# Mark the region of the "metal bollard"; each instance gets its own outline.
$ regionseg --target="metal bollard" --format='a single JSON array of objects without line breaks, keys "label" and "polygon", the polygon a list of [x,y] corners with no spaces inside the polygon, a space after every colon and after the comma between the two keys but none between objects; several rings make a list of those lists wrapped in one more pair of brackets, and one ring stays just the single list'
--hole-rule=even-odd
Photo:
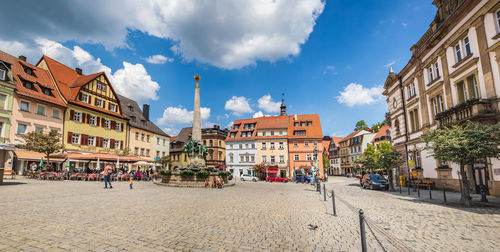
[{"label": "metal bollard", "polygon": [[432,193],[431,186],[429,183],[428,187],[430,200],[432,200]]},{"label": "metal bollard", "polygon": [[410,195],[410,184],[409,179],[407,183],[408,195]]},{"label": "metal bollard", "polygon": [[333,211],[333,215],[336,216],[337,216],[336,210],[335,199],[334,191],[332,188],[332,197]]},{"label": "metal bollard", "polygon": [[445,187],[443,184],[443,194],[444,204],[447,204],[446,194]]},{"label": "metal bollard", "polygon": [[321,193],[321,189],[320,188],[321,182],[318,181],[317,186],[317,190],[319,193],[320,195]]},{"label": "metal bollard", "polygon": [[362,209],[360,209],[359,212],[360,226],[361,242],[362,248],[362,252],[366,252],[367,251],[366,242],[366,236],[364,222],[364,213]]},{"label": "metal bollard", "polygon": [[326,201],[326,186],[327,185],[323,184],[323,191],[324,201]]},{"label": "metal bollard", "polygon": [[419,186],[417,183],[417,190],[418,198],[420,198],[420,193]]}]

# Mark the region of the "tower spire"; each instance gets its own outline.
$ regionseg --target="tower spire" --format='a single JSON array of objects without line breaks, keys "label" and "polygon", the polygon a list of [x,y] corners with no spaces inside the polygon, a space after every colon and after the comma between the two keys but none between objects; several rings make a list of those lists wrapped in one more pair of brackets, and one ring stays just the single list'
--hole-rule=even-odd
[{"label": "tower spire", "polygon": [[280,107],[281,111],[280,115],[282,116],[286,115],[286,106],[284,102],[284,97],[285,93],[282,93],[282,103]]}]

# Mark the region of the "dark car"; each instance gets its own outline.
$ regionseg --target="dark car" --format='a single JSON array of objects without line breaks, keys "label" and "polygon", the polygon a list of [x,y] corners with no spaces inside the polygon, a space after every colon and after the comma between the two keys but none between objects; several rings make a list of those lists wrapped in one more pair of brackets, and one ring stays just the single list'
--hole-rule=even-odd
[{"label": "dark car", "polygon": [[387,190],[389,189],[389,185],[388,180],[387,180],[382,176],[378,174],[367,174],[363,176],[362,185],[363,188],[369,188],[373,190],[376,189],[382,189]]},{"label": "dark car", "polygon": [[295,176],[295,182],[297,183],[301,182],[299,183],[312,183],[312,178],[308,177],[307,175],[299,174]]}]

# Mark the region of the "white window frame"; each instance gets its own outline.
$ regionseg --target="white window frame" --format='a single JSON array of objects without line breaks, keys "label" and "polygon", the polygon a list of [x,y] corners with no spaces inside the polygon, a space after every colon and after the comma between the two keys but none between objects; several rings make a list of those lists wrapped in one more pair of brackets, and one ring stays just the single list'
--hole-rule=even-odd
[{"label": "white window frame", "polygon": [[298,147],[298,141],[294,141],[293,144],[294,147]]},{"label": "white window frame", "polygon": [[123,124],[116,122],[115,125],[115,130],[117,131],[121,131],[121,125]]},{"label": "white window frame", "polygon": [[460,62],[463,59],[462,54],[461,42],[457,43],[454,47],[454,56],[455,54],[456,63]]},{"label": "white window frame", "polygon": [[285,161],[284,155],[280,155],[279,158],[279,163],[284,163]]},{"label": "white window frame", "polygon": [[108,110],[115,112],[116,112],[116,108],[117,108],[116,104],[110,103],[109,107],[110,105],[110,109]]},{"label": "white window frame", "polygon": [[102,108],[103,108],[103,100],[98,98],[97,98],[96,102],[96,106]]},{"label": "white window frame", "polygon": [[284,149],[284,143],[283,142],[279,142],[279,149]]},{"label": "white window frame", "polygon": [[261,148],[264,149],[266,149],[267,148],[266,143],[267,142],[262,142],[261,144]]},{"label": "white window frame", "polygon": [[275,164],[276,162],[275,156],[273,155],[271,155],[270,158],[270,162],[271,164]]},{"label": "white window frame", "polygon": [[[30,112],[30,107],[31,103],[28,101],[24,100],[20,100],[19,105],[19,107],[21,111]],[[24,110],[21,105],[22,103],[26,103],[27,105],[27,110]]]},{"label": "white window frame", "polygon": [[90,136],[89,134],[88,139],[87,141],[89,146],[96,146],[96,137],[94,136]]},{"label": "white window frame", "polygon": [[304,141],[304,146],[307,147],[309,146],[309,141]]},{"label": "white window frame", "polygon": [[114,145],[115,143],[114,149],[120,149],[121,140],[115,140],[115,142]]},{"label": "white window frame", "polygon": [[[37,104],[36,110],[36,114],[39,115],[45,116],[46,114],[47,107],[46,106],[41,104]],[[43,114],[40,114],[38,110],[40,109],[38,108],[43,108]]]},{"label": "white window frame", "polygon": [[270,142],[270,149],[275,149],[275,143],[274,142]]},{"label": "white window frame", "polygon": [[93,115],[90,115],[89,122],[90,125],[93,126],[97,126],[97,117]]},{"label": "white window frame", "polygon": [[411,82],[413,83],[409,84],[407,88],[408,88],[408,99],[413,97],[416,96],[415,82]]},{"label": "white window frame", "polygon": [[318,146],[318,142],[316,141],[314,141],[313,144],[313,146]]},{"label": "white window frame", "polygon": [[44,131],[44,129],[45,127],[41,125],[35,125],[35,130],[33,131],[38,132],[39,132],[43,133]]},{"label": "white window frame", "polygon": [[[61,119],[61,110],[54,108],[52,110],[52,118],[59,119]],[[58,113],[57,118],[54,113],[56,110]]]},{"label": "white window frame", "polygon": [[270,133],[271,136],[274,136],[275,134],[274,130],[271,130]]},{"label": "white window frame", "polygon": [[157,145],[160,145],[160,138],[157,138]]},{"label": "white window frame", "polygon": [[[71,143],[74,145],[80,145],[81,141],[81,134],[77,133],[73,133],[72,135],[72,139]],[[76,143],[75,141],[76,139]]]},{"label": "white window frame", "polygon": [[[74,121],[79,122],[81,123],[82,121],[82,112],[76,111],[74,111],[73,118]],[[78,113],[78,118],[79,118],[77,121],[77,115]]]},{"label": "white window frame", "polygon": [[110,148],[110,139],[108,138],[103,138],[103,148]]},{"label": "white window frame", "polygon": [[104,122],[104,128],[109,129],[111,128],[111,121],[109,119],[105,119]]},{"label": "white window frame", "polygon": [[294,157],[294,161],[296,161],[300,160],[300,155],[299,154],[295,154]]},{"label": "white window frame", "polygon": [[432,65],[434,65],[435,75],[436,73],[435,79],[439,79],[441,77],[440,74],[439,65],[437,61]]},{"label": "white window frame", "polygon": [[0,80],[5,80],[6,76],[6,73],[7,71],[3,69],[0,69]]},{"label": "white window frame", "polygon": [[89,95],[84,93],[81,93],[80,101],[87,103],[89,103]]},{"label": "white window frame", "polygon": [[262,162],[265,163],[267,162],[267,157],[268,156],[264,155],[262,157]]},{"label": "white window frame", "polygon": [[472,48],[471,50],[470,40],[468,36],[466,36],[463,40],[465,57],[467,57],[467,56],[472,54]]},{"label": "white window frame", "polygon": [[[16,131],[16,134],[20,135],[25,134],[26,134],[28,128],[28,124],[20,123],[18,123]],[[25,127],[25,129],[23,133],[19,133],[19,127],[20,125],[24,125]]]},{"label": "white window frame", "polygon": [[312,155],[313,154],[307,154],[306,157],[307,162],[308,161],[312,161],[313,160]]},{"label": "white window frame", "polygon": [[266,136],[266,131],[262,131],[262,136]]}]

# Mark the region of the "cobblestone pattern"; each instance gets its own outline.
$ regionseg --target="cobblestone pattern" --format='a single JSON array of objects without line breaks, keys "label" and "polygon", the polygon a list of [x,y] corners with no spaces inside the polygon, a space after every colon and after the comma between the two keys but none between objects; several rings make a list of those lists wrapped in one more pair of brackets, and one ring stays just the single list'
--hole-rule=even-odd
[{"label": "cobblestone pattern", "polygon": [[[383,191],[373,191],[359,187],[358,180],[350,178],[332,178],[326,188],[334,189],[337,197],[341,202],[339,204],[348,204],[358,209],[363,208],[365,216],[386,233],[395,238],[406,246],[416,251],[499,251],[500,245],[500,208],[495,207],[479,208],[464,208],[457,205],[447,206],[438,201],[433,204],[413,198],[416,193],[412,191],[412,197],[405,195],[406,191],[402,194]],[[383,245],[391,247],[390,241],[385,240],[384,234],[379,234],[384,240]],[[422,198],[427,196],[428,191],[422,191]]]},{"label": "cobblestone pattern", "polygon": [[[331,201],[323,202],[323,196],[314,191],[311,186],[293,183],[237,182],[236,186],[222,189],[181,188],[158,186],[150,182],[136,182],[133,190],[128,189],[128,182],[114,183],[114,188],[104,190],[101,182],[16,180],[27,184],[0,186],[0,231],[0,251],[205,251],[360,251],[358,214],[351,208],[362,207],[367,217],[378,227],[382,227],[393,239],[377,234],[387,251],[398,251],[397,247],[389,242],[400,241],[417,251],[493,251],[498,249],[499,211],[491,209],[465,210],[411,201],[381,192],[364,190],[349,185],[353,180],[336,178],[327,184],[328,188],[334,188],[339,199],[337,203],[338,217],[332,216]],[[367,232],[368,251],[382,251],[374,236]],[[315,230],[307,229],[310,223],[320,226]]]}]

